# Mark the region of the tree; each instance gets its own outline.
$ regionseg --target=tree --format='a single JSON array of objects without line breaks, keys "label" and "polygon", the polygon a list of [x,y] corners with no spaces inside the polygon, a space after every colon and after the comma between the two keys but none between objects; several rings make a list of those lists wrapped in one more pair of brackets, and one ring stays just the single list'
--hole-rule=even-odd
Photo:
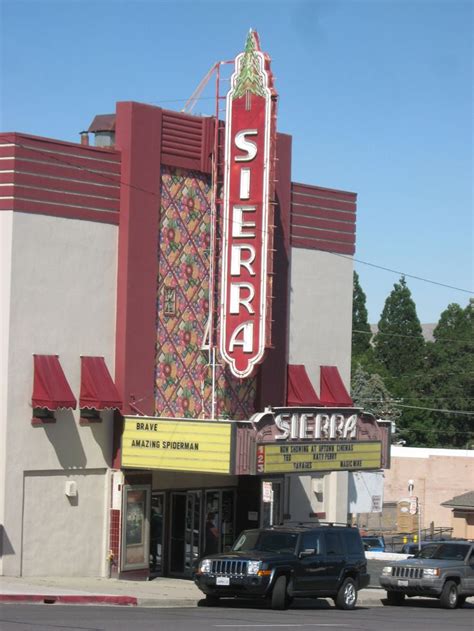
[{"label": "tree", "polygon": [[371,329],[368,320],[368,314],[366,306],[366,296],[359,282],[359,275],[354,270],[353,279],[353,296],[352,319],[352,355],[357,357],[371,349]]},{"label": "tree", "polygon": [[427,412],[426,416],[430,426],[428,431],[436,435],[437,442],[446,447],[466,448],[472,445],[474,438],[474,416],[465,413],[473,410],[474,405],[474,304],[472,300],[464,309],[458,304],[450,304],[442,314],[433,334],[435,341],[427,345],[426,369],[421,379],[420,390],[425,406],[440,410],[448,410],[452,412]]},{"label": "tree", "polygon": [[386,387],[380,375],[376,373],[368,374],[359,363],[353,375],[351,385],[351,395],[355,405],[362,408],[364,411],[372,413],[375,417],[396,422],[400,415],[400,411],[396,404],[396,402]]},{"label": "tree", "polygon": [[402,276],[399,283],[394,283],[394,288],[386,300],[378,325],[378,331],[374,338],[374,348],[375,358],[383,364],[393,378],[398,378],[421,369],[423,365],[425,345],[421,325],[416,312],[416,307],[404,277]]}]

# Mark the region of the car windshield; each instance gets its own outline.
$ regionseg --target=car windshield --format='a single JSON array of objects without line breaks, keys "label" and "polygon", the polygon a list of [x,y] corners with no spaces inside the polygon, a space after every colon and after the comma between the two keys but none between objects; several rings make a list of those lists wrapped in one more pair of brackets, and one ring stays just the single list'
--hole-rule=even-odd
[{"label": "car windshield", "polygon": [[376,537],[363,537],[362,539],[364,543],[372,547],[383,547],[383,543],[382,540]]},{"label": "car windshield", "polygon": [[469,546],[453,543],[444,543],[442,544],[434,544],[426,545],[417,555],[418,558],[436,559],[445,560],[464,560],[469,549]]},{"label": "car windshield", "polygon": [[239,537],[232,547],[232,551],[263,551],[286,554],[295,554],[298,536],[298,533],[282,532],[274,532],[244,531]]}]

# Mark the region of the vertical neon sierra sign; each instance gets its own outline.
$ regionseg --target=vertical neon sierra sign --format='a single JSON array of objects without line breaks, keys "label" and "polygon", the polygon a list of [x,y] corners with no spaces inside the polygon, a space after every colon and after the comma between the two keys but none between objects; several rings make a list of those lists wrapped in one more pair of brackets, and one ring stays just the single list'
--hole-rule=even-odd
[{"label": "vertical neon sierra sign", "polygon": [[257,32],[249,31],[245,51],[236,57],[230,90],[227,94],[222,239],[223,248],[220,321],[220,353],[233,374],[240,378],[250,377],[258,364],[263,360],[265,349],[270,343],[272,247],[273,243],[273,208],[272,204],[274,159],[276,128],[276,93],[274,89],[269,57],[261,51]]}]

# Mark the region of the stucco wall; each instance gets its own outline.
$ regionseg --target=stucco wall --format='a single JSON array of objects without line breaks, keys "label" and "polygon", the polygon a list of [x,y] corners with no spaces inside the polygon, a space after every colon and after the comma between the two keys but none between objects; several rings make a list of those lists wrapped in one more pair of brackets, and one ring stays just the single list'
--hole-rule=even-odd
[{"label": "stucco wall", "polygon": [[455,510],[452,513],[453,536],[463,538],[470,539],[474,539],[474,510],[469,511]]},{"label": "stucco wall", "polygon": [[[350,391],[353,268],[352,259],[325,252],[292,247],[291,255],[290,314],[289,364],[304,364],[308,375],[318,395],[320,394],[320,365],[336,365],[346,388]],[[335,472],[325,476],[325,496],[323,502],[319,502],[311,488],[311,476],[298,476],[298,480],[294,487],[290,510],[293,519],[301,519],[308,521],[310,512],[325,512],[327,520],[346,522],[347,515],[347,474]],[[342,493],[342,502],[333,501]]]},{"label": "stucco wall", "polygon": [[[11,240],[13,220],[13,212],[0,212],[0,481],[6,480],[6,443],[5,438],[6,434],[7,412],[8,370],[9,327],[10,313],[11,269]],[[5,485],[0,482],[0,574],[2,570],[2,561],[5,555],[10,549],[8,541],[2,536],[5,516]]]},{"label": "stucco wall", "polygon": [[[108,495],[107,477],[104,470],[84,470],[67,473],[52,471],[26,473],[24,481],[23,553],[22,564],[22,576],[98,576],[102,574],[106,556],[104,552],[106,531],[104,527],[105,507]],[[77,486],[77,496],[69,498],[65,494],[65,481],[74,481]],[[68,546],[64,550],[64,542]]]},{"label": "stucco wall", "polygon": [[[33,378],[33,354],[58,354],[67,379],[77,399],[80,391],[80,355],[103,356],[112,375],[114,364],[117,246],[117,227],[105,224],[15,212],[12,218],[10,319],[7,335],[11,346],[1,349],[7,358],[8,386],[3,422],[5,426],[0,436],[0,451],[5,450],[5,495],[3,524],[12,550],[3,557],[3,573],[20,575],[22,546],[22,511],[31,501],[27,485],[23,496],[24,472],[73,470],[83,472],[92,469],[105,471],[110,464],[112,437],[111,412],[105,413],[102,423],[85,427],[79,426],[79,411],[58,411],[56,423],[38,427],[31,427],[31,401]],[[69,521],[66,514],[73,509],[65,502],[57,506],[57,516],[45,511],[43,517],[50,522],[50,536],[55,539],[58,565],[62,566],[61,558],[70,555],[74,534],[56,525]],[[41,540],[35,538],[24,540],[23,557],[41,557]],[[85,526],[97,522],[83,501],[74,510],[75,518]],[[91,501],[103,503],[104,482],[90,487]],[[35,567],[36,575],[46,571],[47,567]],[[36,519],[42,515],[35,509]]]},{"label": "stucco wall", "polygon": [[472,490],[474,485],[474,450],[429,449],[402,447],[394,446],[392,450],[391,468],[385,471],[384,502],[396,502],[408,496],[408,480],[414,480],[414,494],[418,496],[421,503],[421,528],[428,528],[433,520],[435,527],[452,527],[452,509],[441,506],[441,503]]},{"label": "stucco wall", "polygon": [[348,390],[350,383],[352,311],[353,265],[351,259],[325,252],[296,248],[292,248],[290,298],[290,319],[289,364],[304,364],[315,389],[319,395],[320,365],[336,365]]}]

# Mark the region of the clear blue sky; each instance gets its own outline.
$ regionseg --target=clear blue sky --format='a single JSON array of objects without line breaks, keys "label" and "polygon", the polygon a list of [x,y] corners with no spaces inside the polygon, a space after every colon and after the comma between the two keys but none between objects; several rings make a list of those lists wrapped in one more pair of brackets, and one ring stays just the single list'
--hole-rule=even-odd
[{"label": "clear blue sky", "polygon": [[[1,5],[1,31],[2,131],[20,131],[74,141],[96,114],[114,112],[116,100],[136,100],[179,110],[214,62],[233,58],[243,47],[249,27],[258,29],[263,49],[271,55],[280,99],[278,129],[293,136],[292,180],[358,192],[357,259],[465,289],[473,289],[473,6],[472,0],[309,0],[234,2],[135,0],[2,0]],[[407,278],[421,322],[435,322],[450,302],[467,305],[469,294]],[[399,275],[356,263],[372,323],[378,321],[384,303]],[[211,97],[198,103],[195,113],[212,113],[213,103]]]}]

